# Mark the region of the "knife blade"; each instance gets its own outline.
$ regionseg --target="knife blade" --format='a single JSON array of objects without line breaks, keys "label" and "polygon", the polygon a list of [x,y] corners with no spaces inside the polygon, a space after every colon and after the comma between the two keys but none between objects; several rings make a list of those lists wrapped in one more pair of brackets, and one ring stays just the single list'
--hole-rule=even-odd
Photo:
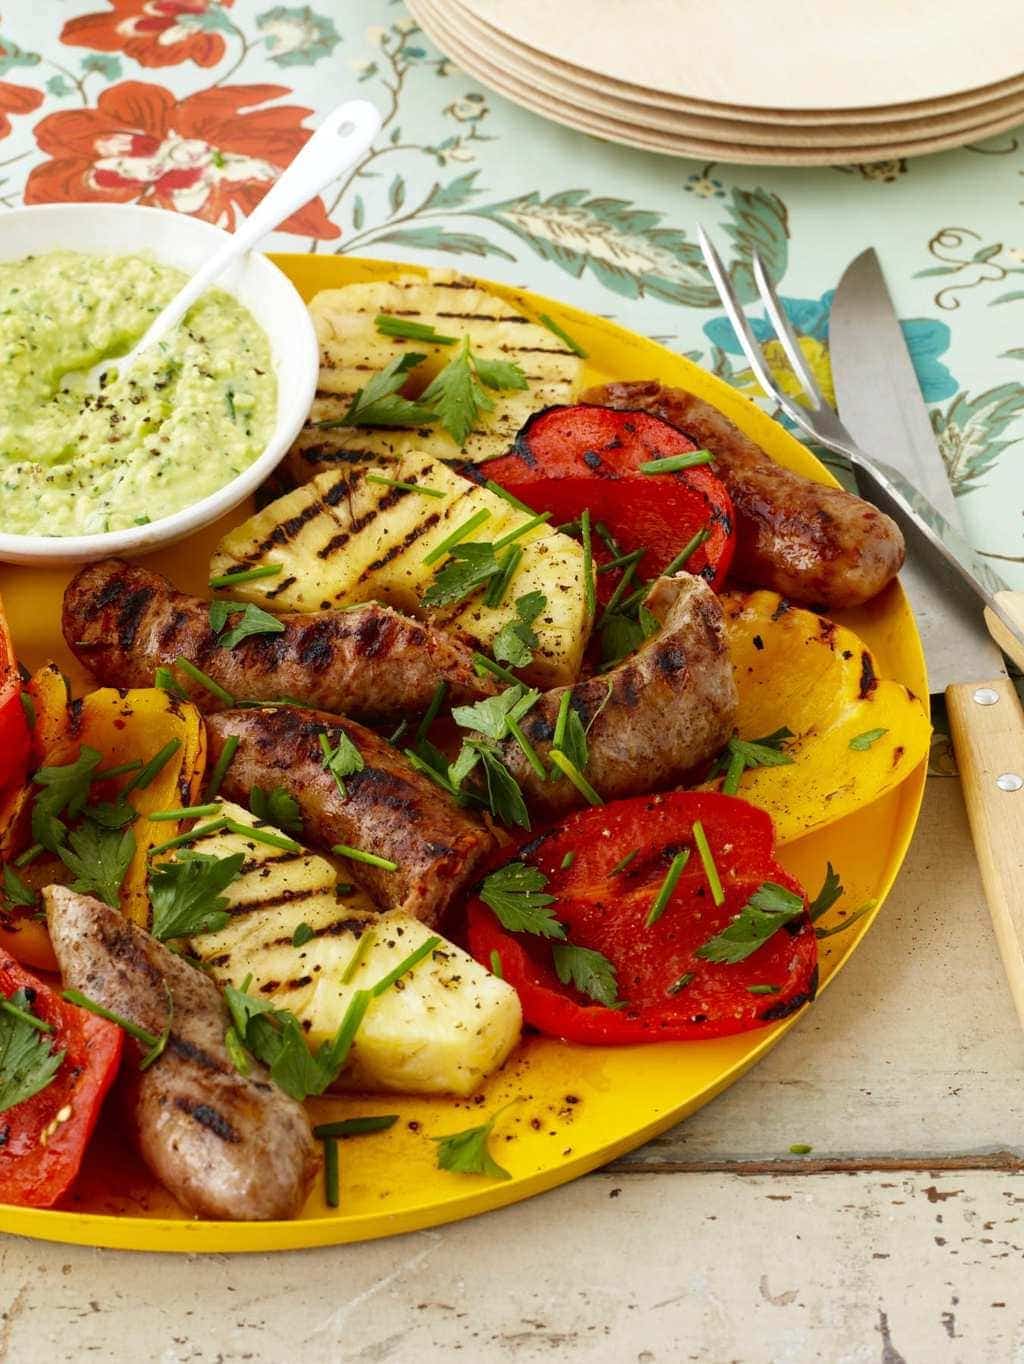
[{"label": "knife blade", "polygon": [[[960,517],[904,336],[875,251],[868,248],[847,267],[836,290],[830,315],[829,348],[838,410],[845,427],[864,450],[877,453],[909,480],[956,529],[963,530]],[[1005,676],[1004,659],[986,629],[979,603],[954,574],[929,556],[912,525],[890,504],[883,508],[897,519],[907,540],[908,555],[901,579],[911,601],[925,651],[931,691],[939,693],[957,681]],[[874,501],[873,489],[861,488]]]}]

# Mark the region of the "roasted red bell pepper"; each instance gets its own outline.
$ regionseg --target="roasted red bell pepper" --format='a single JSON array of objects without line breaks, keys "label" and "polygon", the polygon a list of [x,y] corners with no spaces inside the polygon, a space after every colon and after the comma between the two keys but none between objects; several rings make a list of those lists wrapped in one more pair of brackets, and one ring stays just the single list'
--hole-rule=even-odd
[{"label": "roasted red bell pepper", "polygon": [[[502,854],[501,864],[520,862],[546,876],[545,892],[555,898],[549,910],[563,926],[568,943],[600,953],[614,968],[620,1002],[615,1008],[601,1004],[559,979],[555,967],[558,939],[507,930],[481,897],[470,901],[468,921],[469,946],[478,961],[500,971],[519,993],[526,1022],[544,1033],[578,1043],[608,1044],[713,1038],[749,1030],[786,1017],[814,997],[817,983],[817,944],[802,888],[774,859],[771,818],[742,800],[712,793],[679,792],[622,801],[579,812]],[[695,822],[702,828],[722,892],[717,905],[694,831]],[[686,862],[660,913],[652,914],[674,862]],[[790,908],[775,915],[755,907],[780,902]],[[732,941],[717,938],[727,928]]]},{"label": "roasted red bell pepper", "polygon": [[[695,444],[679,431],[647,413],[614,410],[586,404],[572,406],[548,408],[532,416],[519,433],[512,453],[478,467],[478,474],[494,480],[535,510],[552,512],[554,525],[573,520],[589,507],[592,523],[605,523],[623,554],[641,549],[645,551],[634,572],[637,580],[652,578],[662,572],[699,533],[706,532],[708,537],[687,557],[685,568],[704,577],[716,591],[724,581],[734,548],[733,507],[725,487],[707,464],[667,473],[641,473],[641,467],[656,460],[696,452]],[[594,537],[594,558],[600,565],[613,557],[599,536]],[[611,571],[598,577],[602,597],[608,598],[614,580]]]},{"label": "roasted red bell pepper", "polygon": [[[123,1045],[123,1031],[116,1025],[69,1004],[36,977],[23,970],[13,959],[0,951],[0,997],[9,1001],[19,991],[25,991],[30,1011],[53,1029],[38,1036],[47,1038],[53,1052],[65,1054],[51,1083],[34,1095],[0,1113],[0,1202],[46,1208],[59,1201],[75,1180],[105,1096],[118,1071]],[[0,1047],[0,1095],[3,1090],[5,1055]]]},{"label": "roasted red bell pepper", "polygon": [[0,792],[23,781],[27,769],[30,739],[27,721],[21,699],[21,681],[9,629],[0,603]]}]

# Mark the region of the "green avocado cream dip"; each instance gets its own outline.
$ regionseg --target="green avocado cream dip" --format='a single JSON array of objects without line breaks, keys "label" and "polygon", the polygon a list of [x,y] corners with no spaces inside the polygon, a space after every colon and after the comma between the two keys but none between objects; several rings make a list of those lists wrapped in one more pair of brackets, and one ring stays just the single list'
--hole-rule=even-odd
[{"label": "green avocado cream dip", "polygon": [[58,251],[0,265],[0,531],[16,534],[75,535],[116,530],[158,519],[195,503],[224,485],[258,458],[270,438],[276,419],[276,384],[267,337],[248,310],[225,291],[209,290],[165,340],[142,354],[129,374],[115,377],[99,393],[61,389],[62,376],[127,352],[186,281],[185,273],[144,256],[100,256]]}]

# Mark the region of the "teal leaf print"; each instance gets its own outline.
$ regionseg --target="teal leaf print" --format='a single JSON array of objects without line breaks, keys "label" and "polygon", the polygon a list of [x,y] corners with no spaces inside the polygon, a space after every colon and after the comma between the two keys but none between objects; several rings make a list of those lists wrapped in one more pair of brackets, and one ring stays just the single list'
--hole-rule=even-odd
[{"label": "teal leaf print", "polygon": [[330,17],[316,13],[308,6],[287,6],[279,5],[259,16],[256,21],[257,27],[263,34],[269,60],[280,67],[311,66],[322,58],[329,57],[342,39]]},{"label": "teal leaf print", "polygon": [[515,257],[487,239],[476,234],[462,231],[449,231],[441,226],[398,228],[374,236],[374,242],[388,242],[420,249],[440,251],[453,254],[466,254],[480,257],[493,256],[515,262]]},{"label": "teal leaf print", "polygon": [[660,226],[662,213],[638,209],[628,200],[606,197],[587,198],[587,189],[567,190],[542,199],[536,191],[474,210],[515,234],[543,259],[554,263],[578,279],[589,269],[602,284],[623,297],[635,299],[648,295],[674,303],[695,306],[712,306],[718,299],[705,271],[698,245],[687,240],[684,231]]},{"label": "teal leaf print", "polygon": [[182,27],[194,26],[204,31],[233,33],[237,31],[232,21],[220,3],[214,3],[201,12],[193,14],[180,14],[176,16],[177,23]]},{"label": "teal leaf print", "polygon": [[83,72],[101,74],[109,83],[120,79],[123,73],[121,62],[116,56],[96,53],[83,57],[81,64]]},{"label": "teal leaf print", "polygon": [[73,87],[66,81],[62,75],[54,75],[45,82],[45,87],[50,94],[57,98],[63,98],[73,93]]},{"label": "teal leaf print", "polygon": [[365,220],[365,206],[364,201],[361,195],[357,194],[354,197],[352,209],[352,218],[353,228],[357,231],[363,228]]},{"label": "teal leaf print", "polygon": [[390,207],[392,215],[397,214],[405,203],[405,181],[401,175],[396,175],[390,185],[388,194]]},{"label": "teal leaf print", "polygon": [[733,241],[737,258],[730,270],[731,281],[742,302],[758,298],[752,271],[752,258],[755,251],[759,253],[771,279],[776,282],[784,276],[788,263],[788,215],[785,205],[777,195],[763,189],[747,191],[734,187],[731,191],[731,221],[724,225],[725,232]]},{"label": "teal leaf print", "polygon": [[932,424],[953,491],[959,496],[983,486],[983,477],[1006,449],[1024,437],[1024,431],[1004,439],[1009,427],[1024,414],[1024,385],[1008,383],[993,388],[972,399],[962,390],[945,411],[932,409]]},{"label": "teal leaf print", "polygon": [[435,182],[420,209],[454,209],[462,206],[474,196],[482,192],[474,183],[480,170],[473,170],[454,179],[443,186]]},{"label": "teal leaf print", "polygon": [[41,58],[38,53],[26,51],[5,37],[0,36],[0,76],[19,66],[34,66],[39,64]]}]

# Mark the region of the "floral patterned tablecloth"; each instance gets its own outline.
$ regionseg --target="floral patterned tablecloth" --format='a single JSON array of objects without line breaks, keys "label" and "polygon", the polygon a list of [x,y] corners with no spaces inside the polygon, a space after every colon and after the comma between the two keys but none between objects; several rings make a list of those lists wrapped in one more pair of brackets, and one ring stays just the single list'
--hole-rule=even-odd
[{"label": "floral patterned tablecloth", "polygon": [[[1024,587],[1024,131],[924,159],[807,171],[707,165],[628,150],[552,125],[483,90],[431,47],[398,0],[315,0],[310,4],[271,4],[266,0],[8,0],[0,21],[0,204],[82,201],[145,202],[230,225],[255,204],[322,115],[341,98],[357,92],[377,101],[385,114],[384,131],[365,160],[319,201],[292,217],[274,243],[279,249],[357,253],[453,265],[519,283],[609,316],[676,347],[742,388],[754,385],[693,244],[698,219],[728,245],[733,279],[745,297],[753,297],[748,257],[756,244],[779,280],[805,351],[825,389],[831,389],[827,337],[831,292],[845,264],[869,243],[878,247],[897,301],[940,445],[972,539],[1013,586]],[[767,349],[785,383],[785,371],[773,342]]]}]

